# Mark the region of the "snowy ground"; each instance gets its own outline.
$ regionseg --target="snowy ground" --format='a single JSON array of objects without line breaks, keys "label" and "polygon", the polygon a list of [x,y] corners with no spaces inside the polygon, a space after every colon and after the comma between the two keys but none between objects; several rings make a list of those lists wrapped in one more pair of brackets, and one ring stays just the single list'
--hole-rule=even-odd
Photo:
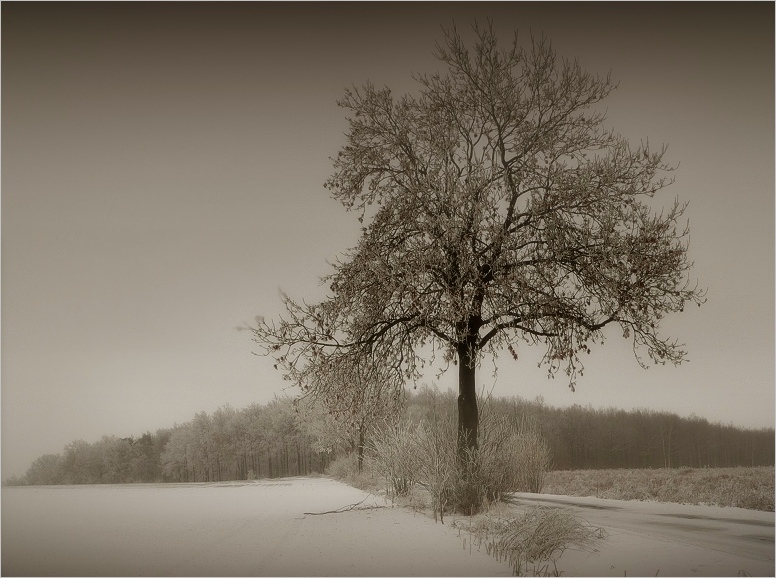
[{"label": "snowy ground", "polygon": [[[464,542],[465,535],[451,526],[449,516],[443,526],[425,515],[390,506],[381,499],[325,478],[294,478],[246,483],[94,486],[8,487],[2,489],[2,575],[72,575],[245,576],[323,575],[458,576],[510,575],[510,568]],[[566,551],[557,563],[564,576],[705,576],[774,575],[774,513],[738,509],[541,495],[517,494],[511,513],[540,504],[550,507],[572,508],[592,525],[604,527],[609,535],[594,554]],[[321,515],[304,514],[338,509],[367,498],[360,506],[381,507]]]},{"label": "snowy ground", "polygon": [[461,539],[449,528],[403,508],[364,509],[335,514],[304,515],[308,512],[332,511],[368,498],[361,506],[387,504],[349,486],[324,478],[298,478],[251,483],[99,486],[6,487],[2,489],[2,575],[93,575],[224,576],[342,575],[349,576],[392,575],[462,576],[509,575],[509,567],[481,552],[463,551]]}]

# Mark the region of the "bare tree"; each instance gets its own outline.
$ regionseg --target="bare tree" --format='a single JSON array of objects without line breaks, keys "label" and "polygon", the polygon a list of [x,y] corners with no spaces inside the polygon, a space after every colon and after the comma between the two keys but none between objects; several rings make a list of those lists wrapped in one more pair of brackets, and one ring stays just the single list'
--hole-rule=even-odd
[{"label": "bare tree", "polygon": [[372,428],[383,425],[387,422],[395,425],[400,416],[403,399],[403,389],[402,384],[380,359],[374,359],[368,356],[354,355],[350,352],[345,356],[330,355],[321,357],[316,364],[311,365],[305,377],[303,398],[309,398],[312,402],[320,404],[325,408],[331,418],[340,423],[344,432],[350,439],[357,454],[358,472],[362,470],[364,453],[368,431]]},{"label": "bare tree", "polygon": [[446,31],[436,55],[447,71],[415,76],[419,93],[394,98],[389,88],[379,89],[370,83],[347,90],[338,105],[349,111],[347,141],[334,161],[334,172],[325,187],[365,224],[360,242],[334,264],[334,272],[325,279],[331,293],[322,303],[310,304],[283,297],[288,314],[277,321],[258,319],[253,338],[277,360],[278,368],[305,390],[328,386],[323,374],[342,364],[386,363],[396,384],[407,378],[418,379],[427,363],[420,350],[427,345],[447,363],[457,364],[459,376],[457,440],[460,451],[477,449],[478,416],[474,373],[484,354],[495,355],[506,347],[517,360],[519,344],[543,344],[549,375],[565,370],[571,389],[582,372],[581,353],[590,353],[589,344],[603,342],[603,327],[615,323],[632,342],[637,361],[645,366],[644,353],[656,363],[680,363],[686,354],[682,345],[658,334],[661,319],[691,302],[702,304],[704,295],[688,281],[687,228],[680,224],[686,206],[677,202],[658,214],[650,209],[650,198],[671,183],[664,147],[654,150],[645,142],[634,148],[617,133],[604,127],[605,116],[594,107],[616,88],[610,78],[590,75],[576,62],[558,58],[547,39],[531,38],[527,49],[520,46],[517,35],[507,49],[499,48],[492,27],[474,26],[475,42],[470,51],[455,28]]}]

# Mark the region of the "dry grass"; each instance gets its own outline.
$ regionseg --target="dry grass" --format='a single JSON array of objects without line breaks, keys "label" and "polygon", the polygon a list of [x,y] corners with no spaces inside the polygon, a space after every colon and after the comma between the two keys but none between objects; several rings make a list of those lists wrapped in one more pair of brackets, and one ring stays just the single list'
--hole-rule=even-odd
[{"label": "dry grass", "polygon": [[571,510],[538,506],[526,512],[521,516],[509,518],[495,518],[490,516],[478,517],[476,521],[459,520],[454,524],[470,533],[469,546],[473,542],[479,549],[484,543],[487,553],[499,560],[509,562],[515,576],[525,575],[558,576],[557,561],[566,549],[596,551],[596,542],[606,537],[603,529],[590,526],[577,518]]},{"label": "dry grass", "polygon": [[774,467],[738,467],[734,468],[709,468],[592,470],[554,471],[547,473],[543,489],[543,493],[577,496],[591,496],[610,499],[631,500],[647,500],[663,502],[728,506],[757,510],[774,511]]}]

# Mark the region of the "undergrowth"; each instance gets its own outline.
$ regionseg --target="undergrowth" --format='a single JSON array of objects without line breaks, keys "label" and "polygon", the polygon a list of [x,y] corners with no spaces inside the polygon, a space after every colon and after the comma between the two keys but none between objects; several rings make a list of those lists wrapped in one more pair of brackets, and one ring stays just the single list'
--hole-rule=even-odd
[{"label": "undergrowth", "polygon": [[[500,561],[508,563],[515,575],[560,576],[556,562],[567,549],[595,551],[596,542],[606,536],[602,529],[592,527],[578,519],[571,510],[539,506],[517,516],[509,510],[509,505],[498,500],[492,501],[485,499],[484,511],[478,515],[454,518],[452,526],[468,533],[468,537],[464,537],[464,547],[483,549]],[[388,495],[397,505],[428,513],[432,510],[435,521],[444,508],[434,487],[429,484],[417,482],[408,484],[405,491],[397,492],[388,478],[381,475],[386,473],[401,474],[400,479],[407,471],[400,468],[385,471],[385,466],[371,456],[364,460],[362,471],[358,472],[356,455],[352,454],[337,459],[328,466],[326,473],[351,485],[372,493],[378,493],[380,485],[387,483]]]},{"label": "undergrowth", "polygon": [[417,423],[401,421],[397,424],[386,423],[372,439],[368,454],[369,460],[388,481],[387,491],[392,498],[408,495],[414,486],[421,486],[429,493],[434,518],[443,522],[446,514],[454,512],[470,515],[516,491],[539,492],[546,472],[551,462],[549,450],[535,423],[525,420],[515,424],[499,417],[483,415],[480,420],[480,449],[460,451],[457,446],[457,427],[453,416],[432,413],[428,418]]}]

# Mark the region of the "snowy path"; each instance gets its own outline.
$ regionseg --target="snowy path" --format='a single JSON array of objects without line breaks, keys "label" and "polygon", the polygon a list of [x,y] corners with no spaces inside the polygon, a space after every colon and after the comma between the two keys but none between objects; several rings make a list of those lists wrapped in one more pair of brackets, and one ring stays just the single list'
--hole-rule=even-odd
[{"label": "snowy path", "polygon": [[[325,478],[298,478],[250,483],[98,486],[20,487],[2,489],[2,575],[80,575],[235,576],[332,575],[357,576],[386,575],[469,576],[510,574],[509,567],[481,552],[463,551],[461,541],[449,527],[401,508],[364,509],[335,514],[305,516],[302,512],[323,512],[358,502],[369,495],[346,485]],[[371,497],[361,505],[385,505],[382,499]]]},{"label": "snowy path", "polygon": [[610,536],[599,544],[600,552],[593,554],[569,551],[563,554],[557,567],[567,575],[590,576],[653,576],[702,576],[774,576],[774,513],[733,508],[600,499],[596,498],[524,494],[515,494],[517,510],[539,505],[570,508],[592,525],[604,527]]}]

